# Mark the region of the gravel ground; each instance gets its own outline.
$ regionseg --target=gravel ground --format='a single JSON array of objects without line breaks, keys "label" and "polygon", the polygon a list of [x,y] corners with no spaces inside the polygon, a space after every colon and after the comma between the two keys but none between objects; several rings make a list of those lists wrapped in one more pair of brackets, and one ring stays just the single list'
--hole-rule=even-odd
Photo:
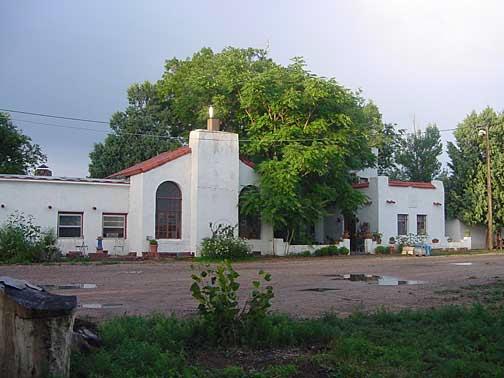
[{"label": "gravel ground", "polygon": [[[367,311],[383,308],[395,311],[407,308],[423,308],[469,300],[448,298],[440,292],[448,290],[456,290],[463,286],[491,283],[504,276],[504,256],[494,254],[427,257],[385,257],[365,256],[314,258],[276,258],[234,264],[234,268],[240,273],[241,297],[245,298],[248,288],[260,269],[266,270],[272,274],[275,293],[273,310],[297,317],[314,317],[333,310],[344,317],[356,310]],[[174,313],[181,317],[195,312],[196,306],[189,292],[191,269],[192,261],[168,261],[162,262],[122,263],[118,264],[0,265],[0,274],[27,280],[37,284],[55,285],[76,284],[95,284],[97,288],[82,288],[50,289],[50,291],[64,295],[77,295],[81,306],[78,311],[78,316],[88,316],[94,320],[100,320],[123,314],[145,314],[153,312]],[[341,274],[360,273],[391,276],[404,280],[416,280],[424,282],[413,285],[383,286],[366,282],[357,282],[341,279]],[[103,308],[84,308],[97,306],[102,304]],[[314,290],[329,289],[325,291]]]}]

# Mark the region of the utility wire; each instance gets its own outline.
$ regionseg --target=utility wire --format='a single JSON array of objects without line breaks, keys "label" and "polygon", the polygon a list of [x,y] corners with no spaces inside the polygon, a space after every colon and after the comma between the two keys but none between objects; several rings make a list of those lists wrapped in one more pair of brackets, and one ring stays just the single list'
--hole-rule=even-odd
[{"label": "utility wire", "polygon": [[[31,112],[8,109],[0,108],[0,111],[4,111],[35,116],[85,122],[93,123],[106,124],[110,126],[109,122],[104,121],[73,117],[60,116],[49,114]],[[61,125],[18,119],[11,119],[14,121],[19,122],[23,122],[48,126],[94,132],[109,134],[110,130],[102,130],[82,127],[65,125]],[[173,137],[164,135],[144,133],[138,133],[120,132],[119,135],[125,135],[147,137],[151,137],[163,139],[171,139],[180,141],[181,137]],[[331,141],[331,138],[304,138],[302,139],[276,139],[275,142],[297,142],[320,141]],[[447,132],[456,130],[456,128],[449,129],[437,129],[441,132]],[[253,140],[247,139],[240,139],[239,142],[250,142]],[[200,138],[203,140],[217,140],[212,138]]]},{"label": "utility wire", "polygon": [[61,116],[46,114],[23,111],[8,109],[4,109],[0,108],[0,111],[4,111],[29,115],[44,117],[61,119],[68,120],[85,122],[96,123],[105,124],[109,125],[109,122],[105,121],[96,120],[80,118]]}]

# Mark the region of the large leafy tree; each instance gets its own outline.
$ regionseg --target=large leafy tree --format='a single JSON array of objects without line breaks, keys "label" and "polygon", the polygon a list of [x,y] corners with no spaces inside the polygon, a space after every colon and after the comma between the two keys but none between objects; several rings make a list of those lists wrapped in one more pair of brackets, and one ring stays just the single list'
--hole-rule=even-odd
[{"label": "large leafy tree", "polygon": [[[206,47],[186,60],[172,59],[167,61],[162,79],[155,84],[145,84],[146,88],[138,88],[134,95],[129,91],[130,105],[126,111],[115,115],[112,120],[113,134],[91,154],[91,175],[105,175],[123,168],[154,153],[152,149],[146,150],[149,138],[131,138],[122,134],[126,131],[139,132],[152,132],[185,140],[190,130],[204,127],[209,104],[213,105],[224,130],[239,133],[241,142],[240,151],[256,162],[261,179],[260,191],[250,191],[243,207],[244,212],[260,212],[264,220],[273,224],[275,228],[283,228],[292,236],[304,225],[314,224],[328,206],[336,205],[348,212],[356,208],[365,198],[352,188],[349,170],[357,170],[373,164],[375,160],[368,146],[377,141],[383,127],[377,107],[363,99],[360,93],[354,93],[338,84],[335,80],[319,77],[307,71],[302,59],[295,59],[288,67],[277,64],[268,58],[265,50],[228,48],[216,53]],[[148,100],[137,103],[138,91],[144,99],[144,93],[149,93]],[[161,150],[173,146],[155,146]]]},{"label": "large leafy tree", "polygon": [[397,152],[395,154],[395,159],[396,169],[390,173],[391,177],[404,180],[417,181],[430,181],[441,175],[441,163],[438,159],[442,152],[442,144],[439,131],[436,125],[428,125],[423,132],[419,131],[403,136],[400,141]]},{"label": "large leafy tree", "polygon": [[31,138],[25,135],[17,128],[13,124],[8,114],[0,113],[0,173],[13,174],[27,174],[39,165],[46,161],[46,156],[42,153],[38,144],[32,143]]},{"label": "large leafy tree", "polygon": [[374,130],[373,121],[366,113],[363,99],[340,85],[335,80],[318,77],[307,71],[302,60],[297,59],[288,67],[276,65],[258,74],[246,83],[241,90],[241,108],[245,114],[248,142],[242,144],[242,150],[257,162],[260,175],[260,189],[250,200],[259,208],[264,219],[278,228],[285,228],[288,239],[296,238],[295,232],[301,232],[304,226],[312,224],[322,215],[328,207],[334,205],[346,212],[354,210],[364,199],[362,195],[351,188],[351,177],[349,171],[359,169],[373,164],[374,158],[369,147],[369,139]]},{"label": "large leafy tree", "polygon": [[94,149],[90,154],[89,172],[91,177],[104,177],[163,152],[174,148],[180,145],[179,130],[177,126],[173,127],[169,114],[170,108],[168,103],[160,98],[155,84],[145,82],[141,84],[134,84],[128,90],[128,106],[125,111],[113,113],[110,124],[112,131],[102,143],[95,144]]},{"label": "large leafy tree", "polygon": [[489,126],[489,137],[492,160],[492,178],[493,214],[494,226],[499,227],[504,226],[504,170],[504,113],[498,113],[489,107],[479,113],[472,111],[458,126],[455,132],[456,144],[448,142],[448,153],[451,159],[449,166],[452,172],[447,184],[446,192],[447,202],[447,214],[451,217],[456,217],[468,224],[485,224],[487,220],[486,153],[485,139],[478,132],[487,125]]},{"label": "large leafy tree", "polygon": [[396,129],[396,125],[389,123],[383,124],[381,134],[380,132],[381,137],[378,144],[378,159],[377,163],[378,167],[378,174],[388,176],[396,176],[398,169],[396,162],[396,154],[400,151],[403,139],[405,135],[405,129]]}]

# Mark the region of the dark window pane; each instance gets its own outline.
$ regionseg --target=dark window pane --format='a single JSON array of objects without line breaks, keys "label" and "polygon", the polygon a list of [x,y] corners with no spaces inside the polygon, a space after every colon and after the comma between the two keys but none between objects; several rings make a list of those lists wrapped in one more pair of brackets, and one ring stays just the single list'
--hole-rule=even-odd
[{"label": "dark window pane", "polygon": [[81,222],[81,215],[72,215],[60,214],[59,217],[59,224],[63,226],[79,226],[80,228]]},{"label": "dark window pane", "polygon": [[124,238],[124,228],[104,228],[103,231],[103,237],[108,238]]},{"label": "dark window pane", "polygon": [[239,236],[243,238],[250,239],[261,239],[261,223],[260,214],[243,214],[244,199],[247,193],[251,191],[257,191],[257,188],[253,186],[247,186],[242,190],[240,194],[239,205]]},{"label": "dark window pane", "polygon": [[79,227],[60,227],[58,231],[58,237],[81,237],[81,228]]}]

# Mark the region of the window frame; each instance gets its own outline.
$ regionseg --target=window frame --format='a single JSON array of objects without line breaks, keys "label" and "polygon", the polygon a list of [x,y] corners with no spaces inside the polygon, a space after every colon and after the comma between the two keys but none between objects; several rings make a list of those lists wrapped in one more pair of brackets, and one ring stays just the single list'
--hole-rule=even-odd
[{"label": "window frame", "polygon": [[[398,236],[403,236],[408,235],[408,231],[409,227],[408,223],[409,221],[409,214],[408,214],[400,213],[402,214],[397,214],[397,232]],[[405,233],[401,233],[400,230],[400,217],[404,217],[405,231]]]},{"label": "window frame", "polygon": [[[102,235],[103,239],[109,239],[107,240],[114,239],[127,239],[127,213],[119,213],[107,212],[103,212],[102,215]],[[107,216],[113,216],[117,217],[120,216],[124,218],[123,229],[123,235],[121,238],[120,236],[116,237],[106,237],[104,231],[105,227],[104,223],[105,219],[103,219]],[[116,228],[114,227],[107,227],[110,228]]]},{"label": "window frame", "polygon": [[[427,235],[427,214],[417,214],[416,219],[417,235]],[[419,217],[423,217],[424,221],[424,231],[423,233],[419,233]]]},{"label": "window frame", "polygon": [[[155,239],[162,240],[182,240],[182,222],[183,202],[182,204],[183,196],[182,191],[179,184],[171,180],[167,180],[160,183],[157,187],[155,194],[155,207],[154,211],[155,223],[155,230],[154,228]],[[161,236],[159,220],[161,214],[165,214],[166,220],[170,216],[175,216],[176,223],[175,224],[175,237],[169,237],[165,238]],[[177,188],[178,192],[178,197],[172,196],[162,196],[158,195],[161,186],[166,183],[171,183]],[[158,208],[159,200],[165,200],[178,201],[178,211],[171,210],[162,212]],[[169,236],[170,231],[167,229],[167,236]]]},{"label": "window frame", "polygon": [[[57,217],[57,238],[60,239],[84,239],[83,228],[84,212],[68,211],[59,211]],[[76,228],[79,226],[75,226],[61,225],[61,216],[79,216],[80,218],[80,236],[60,236],[60,228]]]}]

